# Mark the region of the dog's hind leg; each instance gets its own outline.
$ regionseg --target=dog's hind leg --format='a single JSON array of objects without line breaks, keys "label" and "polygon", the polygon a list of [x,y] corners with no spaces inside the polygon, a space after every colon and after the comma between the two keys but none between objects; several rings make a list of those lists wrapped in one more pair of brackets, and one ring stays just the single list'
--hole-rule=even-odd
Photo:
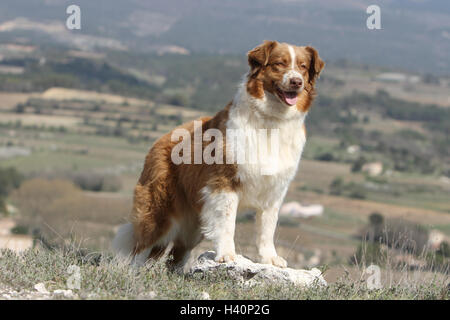
[{"label": "dog's hind leg", "polygon": [[141,206],[139,202],[135,203],[132,214],[132,222],[121,227],[118,232],[113,242],[113,249],[119,256],[131,258],[133,263],[142,265],[149,259],[156,261],[162,257],[168,245],[177,237],[179,226],[176,220],[171,217],[168,211],[164,210],[156,210],[151,205]]},{"label": "dog's hind leg", "polygon": [[147,259],[150,260],[159,260],[164,254],[167,248],[167,246],[165,246],[157,245],[152,248],[149,254]]},{"label": "dog's hind leg", "polygon": [[167,265],[169,270],[177,272],[183,272],[185,264],[189,259],[192,249],[200,243],[203,238],[201,233],[200,222],[197,215],[190,213],[184,212],[183,217],[184,219],[179,222],[180,228],[178,231],[177,238],[174,240],[173,245],[169,254],[169,258],[167,261]]},{"label": "dog's hind leg", "polygon": [[178,241],[175,241],[171,250],[169,254],[169,258],[167,261],[167,266],[170,271],[182,273],[183,272],[183,268],[186,263],[189,259],[192,248],[187,247],[182,243]]}]

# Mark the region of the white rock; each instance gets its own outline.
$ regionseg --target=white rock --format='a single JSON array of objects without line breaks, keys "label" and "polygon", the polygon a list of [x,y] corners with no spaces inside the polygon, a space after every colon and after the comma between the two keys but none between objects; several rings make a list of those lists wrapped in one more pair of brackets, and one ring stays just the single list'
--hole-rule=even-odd
[{"label": "white rock", "polygon": [[45,294],[50,294],[50,293],[46,288],[44,283],[39,283],[34,286],[34,289],[40,293]]},{"label": "white rock", "polygon": [[370,163],[367,163],[362,166],[361,170],[363,173],[367,173],[368,175],[373,177],[378,176],[383,172],[383,163],[379,162],[374,162]]},{"label": "white rock", "polygon": [[99,297],[99,295],[95,293],[83,293],[85,294],[81,294],[81,299],[98,299]]},{"label": "white rock", "polygon": [[253,287],[257,285],[259,283],[253,279],[249,279],[251,280],[248,280],[244,282],[243,281],[243,286],[246,287],[252,288]]},{"label": "white rock", "polygon": [[[188,274],[203,273],[208,273],[220,270],[226,270],[230,277],[238,281],[242,279],[250,285],[254,285],[256,281],[260,282],[269,281],[271,282],[291,284],[302,286],[314,286],[312,285],[326,286],[327,284],[322,275],[320,270],[316,268],[309,270],[298,270],[290,268],[281,268],[266,264],[255,263],[240,255],[236,255],[236,262],[221,263],[215,262],[215,251],[207,251],[200,255],[195,263],[191,267]],[[250,279],[254,281],[249,282]]]},{"label": "white rock", "polygon": [[70,290],[57,289],[59,290],[54,290],[53,293],[56,296],[62,296],[66,298],[73,298],[74,296],[73,291],[69,289]]},{"label": "white rock", "polygon": [[434,250],[440,249],[439,248],[439,247],[446,239],[446,235],[438,230],[434,229],[429,232],[428,241],[428,245]]},{"label": "white rock", "polygon": [[203,293],[202,291],[201,298],[204,300],[210,300],[210,296],[209,293],[208,293],[204,291]]},{"label": "white rock", "polygon": [[347,152],[350,154],[354,154],[359,152],[360,150],[360,146],[356,145],[352,145],[347,148]]},{"label": "white rock", "polygon": [[280,216],[289,216],[297,218],[307,218],[322,215],[324,210],[323,206],[319,204],[303,205],[295,201],[283,204],[280,210]]}]

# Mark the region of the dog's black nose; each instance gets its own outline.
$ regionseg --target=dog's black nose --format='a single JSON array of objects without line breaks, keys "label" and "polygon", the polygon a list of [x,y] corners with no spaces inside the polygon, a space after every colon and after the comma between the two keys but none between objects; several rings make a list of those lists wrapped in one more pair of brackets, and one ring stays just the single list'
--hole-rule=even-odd
[{"label": "dog's black nose", "polygon": [[302,86],[302,79],[298,77],[294,77],[296,78],[291,78],[290,81],[290,85],[291,87],[295,87],[298,88]]}]

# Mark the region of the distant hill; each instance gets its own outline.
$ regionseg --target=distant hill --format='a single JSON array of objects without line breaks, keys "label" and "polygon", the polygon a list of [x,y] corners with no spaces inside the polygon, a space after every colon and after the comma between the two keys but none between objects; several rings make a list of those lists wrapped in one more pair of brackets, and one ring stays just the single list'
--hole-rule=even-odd
[{"label": "distant hill", "polygon": [[328,60],[346,59],[362,63],[401,68],[410,71],[450,75],[450,2],[441,0],[407,1],[376,1],[381,8],[381,20],[382,30],[367,30],[366,25],[366,7],[373,2],[367,0],[338,2],[330,0],[265,0],[259,1],[181,0],[165,1],[125,0],[113,2],[106,0],[78,0],[82,13],[82,30],[63,33],[56,26],[63,26],[66,18],[65,9],[72,2],[63,0],[3,0],[0,4],[0,31],[4,23],[20,17],[47,25],[55,24],[54,31],[49,28],[24,29],[19,27],[0,32],[0,42],[10,41],[18,36],[46,42],[54,41],[78,47],[98,45],[102,47],[137,51],[216,53],[244,53],[264,39],[273,39],[301,44],[311,44],[319,48],[323,56]]}]

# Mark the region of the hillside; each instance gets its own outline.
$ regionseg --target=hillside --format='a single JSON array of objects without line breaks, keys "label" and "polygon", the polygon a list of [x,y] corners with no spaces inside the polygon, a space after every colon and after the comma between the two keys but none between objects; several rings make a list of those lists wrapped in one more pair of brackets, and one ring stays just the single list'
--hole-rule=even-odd
[{"label": "hillside", "polygon": [[311,44],[319,48],[325,59],[334,61],[344,59],[360,63],[400,68],[415,72],[449,75],[450,63],[448,53],[450,49],[450,7],[446,1],[437,0],[415,1],[377,1],[382,11],[382,29],[374,31],[366,29],[366,8],[373,2],[367,1],[347,1],[337,4],[331,0],[287,1],[265,0],[257,3],[234,0],[225,2],[217,0],[211,1],[170,1],[154,0],[150,2],[142,0],[127,0],[111,4],[108,0],[91,1],[80,0],[76,3],[83,9],[82,30],[73,32],[64,29],[67,1],[47,1],[5,0],[0,3],[0,41],[11,41],[18,37],[29,40],[32,44],[60,45],[85,50],[102,49],[135,52],[186,53],[243,53],[267,38],[301,44]]},{"label": "hillside", "polygon": [[[139,273],[133,277],[112,262],[109,250],[111,239],[118,226],[126,220],[131,207],[133,188],[139,176],[146,153],[155,140],[179,124],[206,115],[212,115],[230,101],[242,76],[247,70],[246,56],[205,54],[173,55],[90,51],[84,52],[58,48],[9,46],[0,66],[0,215],[8,215],[15,225],[8,227],[8,236],[41,243],[36,251],[26,251],[21,259],[7,252],[0,259],[0,265],[5,272],[0,275],[0,296],[35,297],[34,285],[42,281],[50,290],[64,289],[65,268],[76,260],[85,275],[84,289],[77,292],[76,298],[199,298],[204,290],[213,298],[256,298],[372,299],[379,297],[393,299],[448,298],[448,285],[450,222],[449,181],[450,159],[449,150],[450,106],[448,99],[449,77],[400,72],[379,67],[342,62],[328,63],[318,83],[318,96],[306,121],[308,140],[297,176],[289,189],[286,200],[323,206],[323,215],[307,219],[282,215],[275,235],[277,250],[295,268],[321,267],[330,286],[328,290],[302,291],[298,289],[262,286],[251,289],[239,287],[224,278],[203,281],[168,275],[164,269],[151,269],[146,277]],[[253,215],[248,211],[238,217],[236,240],[238,252],[255,259]],[[398,280],[393,289],[370,292],[360,282],[364,267],[372,262],[382,265],[385,279],[392,277]],[[408,233],[410,241],[417,242],[417,251],[404,242],[399,246],[378,234],[375,240],[367,242],[366,236],[381,228],[390,234]],[[22,258],[37,268],[19,278],[14,273]],[[192,258],[212,246],[205,240],[197,248]],[[50,270],[39,261],[52,261],[61,267]],[[413,278],[406,287],[400,282],[405,274]],[[374,166],[382,169],[373,175],[369,169]],[[187,284],[195,289],[187,293]],[[103,277],[112,277],[102,284]],[[68,246],[69,252],[59,252]],[[154,290],[157,295],[145,295]],[[56,298],[50,294],[41,298]],[[118,283],[120,277],[128,279]]]}]

